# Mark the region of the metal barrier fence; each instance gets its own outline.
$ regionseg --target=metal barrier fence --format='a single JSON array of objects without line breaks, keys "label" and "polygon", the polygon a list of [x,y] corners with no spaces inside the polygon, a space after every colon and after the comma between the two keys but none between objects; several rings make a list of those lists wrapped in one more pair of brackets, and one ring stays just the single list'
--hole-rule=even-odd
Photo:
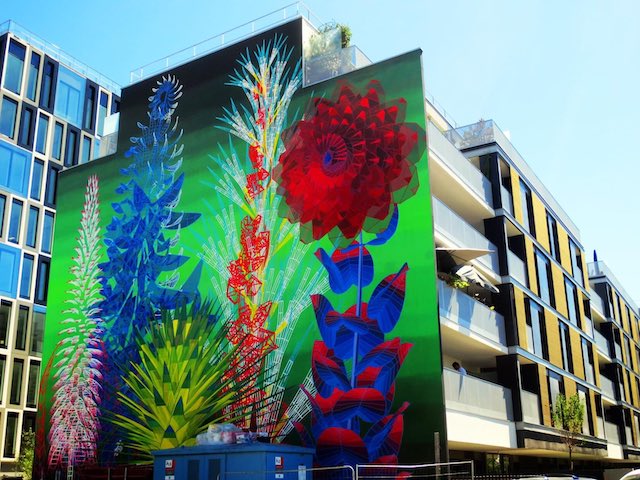
[{"label": "metal barrier fence", "polygon": [[284,469],[251,471],[225,472],[218,475],[217,480],[247,480],[271,478],[277,480],[356,480],[355,469],[351,466],[305,468],[302,464],[295,469]]},{"label": "metal barrier fence", "polygon": [[461,462],[435,463],[429,464],[407,465],[385,465],[381,464],[359,465],[356,466],[356,480],[374,479],[379,480],[391,480],[407,478],[417,478],[441,480],[474,480],[474,472],[473,461],[465,461]]}]

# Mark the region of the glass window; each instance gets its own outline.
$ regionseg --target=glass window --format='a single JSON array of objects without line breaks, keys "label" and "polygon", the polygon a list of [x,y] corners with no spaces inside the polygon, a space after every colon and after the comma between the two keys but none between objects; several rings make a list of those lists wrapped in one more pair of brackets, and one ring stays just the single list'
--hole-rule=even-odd
[{"label": "glass window", "polygon": [[30,197],[35,200],[40,200],[41,196],[42,182],[42,177],[44,169],[44,162],[36,159],[33,164],[32,175],[32,180],[30,193]]},{"label": "glass window", "polygon": [[526,304],[527,322],[527,334],[528,350],[542,358],[547,358],[547,350],[545,330],[544,313],[542,308],[536,303],[530,299],[528,299]]},{"label": "glass window", "polygon": [[523,226],[528,229],[529,233],[535,236],[535,228],[533,211],[532,196],[531,191],[527,185],[520,179],[521,201],[522,205]]},{"label": "glass window", "polygon": [[78,132],[70,128],[69,128],[67,132],[66,148],[65,153],[64,166],[69,167],[74,166],[78,164]]},{"label": "glass window", "polygon": [[583,360],[585,374],[585,378],[590,384],[595,384],[594,362],[592,349],[588,341],[584,338],[582,338],[581,341]]},{"label": "glass window", "polygon": [[3,234],[4,221],[6,202],[6,198],[5,196],[0,194],[0,238],[2,238]]},{"label": "glass window", "polygon": [[550,305],[555,307],[555,303],[553,294],[552,285],[551,267],[548,259],[540,251],[536,249],[535,252],[538,282],[539,296]]},{"label": "glass window", "polygon": [[0,141],[0,188],[4,187],[6,189],[25,197],[28,196],[29,179],[32,161],[30,154],[22,149],[14,145],[7,142]]},{"label": "glass window", "polygon": [[26,47],[11,39],[9,46],[6,62],[6,68],[3,87],[17,94],[20,94],[22,82],[24,62],[26,53]]},{"label": "glass window", "polygon": [[[4,355],[0,355],[0,392],[3,392],[4,390],[5,366],[6,368],[6,358]],[[0,404],[2,401],[2,395],[0,395]]]},{"label": "glass window", "polygon": [[82,139],[82,156],[81,163],[86,163],[90,161],[91,155],[91,140],[89,137],[83,136]]},{"label": "glass window", "polygon": [[92,85],[89,85],[87,95],[85,101],[84,117],[83,128],[87,130],[92,130],[94,126],[95,107],[96,97],[96,87]]},{"label": "glass window", "polygon": [[41,114],[39,118],[38,125],[38,129],[36,143],[36,150],[38,153],[45,154],[46,152],[49,118],[45,115]]},{"label": "glass window", "polygon": [[35,303],[46,304],[48,288],[49,273],[50,267],[49,259],[41,256],[38,261],[37,273],[36,282],[36,286]]},{"label": "glass window", "polygon": [[14,138],[16,119],[18,108],[18,103],[12,100],[7,97],[3,97],[0,113],[0,133],[5,135],[10,138]]},{"label": "glass window", "polygon": [[14,412],[7,412],[7,419],[4,450],[3,455],[8,458],[14,458],[16,455],[16,444],[18,429],[18,413]]},{"label": "glass window", "polygon": [[13,361],[12,376],[10,394],[10,403],[16,405],[20,405],[21,403],[22,384],[23,376],[24,364],[24,360],[16,358],[15,357]]},{"label": "glass window", "polygon": [[34,257],[28,254],[24,254],[23,261],[22,273],[20,283],[20,297],[25,299],[29,299],[31,294],[31,288],[33,273]]},{"label": "glass window", "polygon": [[40,377],[40,362],[36,361],[31,361],[29,368],[29,373],[27,391],[26,406],[32,408],[36,407],[39,387]]},{"label": "glass window", "polygon": [[52,245],[53,232],[54,222],[54,213],[45,210],[45,214],[43,224],[43,228],[41,242],[41,251],[45,253],[51,253]]},{"label": "glass window", "polygon": [[569,246],[571,258],[572,266],[572,275],[579,285],[584,286],[584,283],[582,267],[582,258],[581,253],[576,244],[569,238]]},{"label": "glass window", "polygon": [[43,338],[44,332],[45,313],[34,309],[33,316],[31,338],[31,349],[30,353],[35,354],[42,353]]},{"label": "glass window", "polygon": [[7,348],[7,340],[8,328],[11,316],[12,303],[2,300],[0,303],[0,348]]},{"label": "glass window", "polygon": [[29,312],[29,308],[25,306],[20,306],[19,309],[16,330],[15,348],[19,350],[25,350],[26,344],[26,337],[27,333]]},{"label": "glass window", "polygon": [[28,73],[27,90],[26,94],[28,99],[32,101],[36,101],[36,95],[38,75],[40,64],[41,58],[39,54],[32,52],[31,55],[31,60],[29,66]]},{"label": "glass window", "polygon": [[40,101],[42,107],[51,110],[53,107],[53,81],[55,73],[55,64],[51,61],[46,61],[44,66],[41,90]]},{"label": "glass window", "polygon": [[62,160],[62,144],[63,138],[64,128],[62,124],[56,122],[54,129],[53,147],[52,152],[52,157],[57,160]]},{"label": "glass window", "polygon": [[591,423],[592,417],[591,403],[589,400],[588,390],[584,387],[579,385],[577,387],[577,392],[580,400],[584,407],[584,416],[583,420],[582,433],[592,436],[593,432]]},{"label": "glass window", "polygon": [[21,219],[23,206],[23,202],[14,198],[12,202],[12,207],[10,216],[9,231],[8,240],[14,243],[18,243],[19,241],[21,226]]},{"label": "glass window", "polygon": [[100,92],[100,96],[98,112],[97,134],[103,136],[104,122],[107,115],[108,95],[104,92]]},{"label": "glass window", "polygon": [[26,237],[25,244],[30,247],[35,248],[36,244],[38,226],[39,218],[39,209],[34,206],[30,206],[28,219],[27,226],[27,232]]},{"label": "glass window", "polygon": [[565,285],[567,301],[568,315],[569,320],[575,325],[580,326],[579,323],[578,313],[577,294],[576,288],[572,281],[565,277]]},{"label": "glass window", "polygon": [[58,170],[49,165],[47,180],[47,183],[45,195],[45,204],[49,206],[55,206],[56,202],[57,192],[57,180]]},{"label": "glass window", "polygon": [[23,146],[30,148],[33,142],[34,124],[34,112],[31,108],[27,108],[23,105],[18,138],[18,143]]},{"label": "glass window", "polygon": [[120,102],[118,98],[114,96],[112,98],[111,110],[111,114],[115,114],[120,112]]},{"label": "glass window", "polygon": [[557,227],[557,223],[555,219],[547,212],[547,223],[549,236],[550,252],[552,257],[559,261],[560,261],[559,248],[558,236]]},{"label": "glass window", "polygon": [[561,322],[559,324],[559,332],[560,336],[561,348],[563,363],[563,368],[568,371],[573,372],[573,368],[571,351],[570,336],[569,330],[568,326]]},{"label": "glass window", "polygon": [[563,393],[564,395],[564,390],[563,377],[554,372],[548,370],[547,374],[549,397],[549,403],[552,409],[553,408],[558,394]]},{"label": "glass window", "polygon": [[78,128],[82,128],[82,119],[83,103],[85,96],[85,89],[86,81],[80,76],[60,64],[58,69],[58,73],[55,99],[54,114],[70,123]]}]

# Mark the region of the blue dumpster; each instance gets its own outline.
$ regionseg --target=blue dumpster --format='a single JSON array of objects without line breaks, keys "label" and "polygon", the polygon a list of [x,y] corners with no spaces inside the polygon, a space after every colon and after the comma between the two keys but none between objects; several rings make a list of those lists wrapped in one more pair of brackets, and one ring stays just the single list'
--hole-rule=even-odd
[{"label": "blue dumpster", "polygon": [[250,444],[216,445],[203,445],[162,450],[152,452],[154,459],[154,480],[293,480],[306,480],[306,470],[312,468],[313,450],[301,447],[278,444],[254,443]]}]

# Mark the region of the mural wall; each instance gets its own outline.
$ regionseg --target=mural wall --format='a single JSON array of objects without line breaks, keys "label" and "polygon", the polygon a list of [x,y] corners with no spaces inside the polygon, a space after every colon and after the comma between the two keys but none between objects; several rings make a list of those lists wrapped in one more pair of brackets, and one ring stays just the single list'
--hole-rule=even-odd
[{"label": "mural wall", "polygon": [[302,20],[298,20],[123,90],[118,154],[68,171],[61,176],[46,333],[39,420],[38,469],[49,471],[87,463],[111,464],[148,458],[153,450],[189,444],[212,422],[232,422],[241,427],[267,433],[273,442],[303,443],[315,447],[317,465],[424,460],[432,457],[434,430],[445,437],[440,352],[420,54],[419,50],[307,88],[301,88]]}]

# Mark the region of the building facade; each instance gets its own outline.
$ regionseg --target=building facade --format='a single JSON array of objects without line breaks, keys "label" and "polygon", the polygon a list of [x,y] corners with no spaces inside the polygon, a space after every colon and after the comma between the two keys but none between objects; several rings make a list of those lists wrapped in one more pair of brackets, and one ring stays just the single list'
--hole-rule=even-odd
[{"label": "building facade", "polygon": [[[638,308],[603,262],[587,263],[578,229],[493,120],[455,128],[428,102],[430,165],[434,210],[435,241],[438,254],[439,302],[450,459],[475,459],[479,470],[488,473],[533,473],[568,470],[567,449],[553,423],[552,410],[557,394],[578,395],[585,406],[584,426],[574,457],[577,470],[599,476],[602,470],[637,463],[638,453]],[[464,376],[450,367],[455,360],[467,370]]]},{"label": "building facade", "polygon": [[55,225],[58,175],[63,169],[90,161],[111,148],[105,124],[110,115],[119,111],[119,86],[13,22],[0,23],[0,456],[1,470],[11,470],[19,452],[21,431],[35,428],[38,395],[52,247]]}]

